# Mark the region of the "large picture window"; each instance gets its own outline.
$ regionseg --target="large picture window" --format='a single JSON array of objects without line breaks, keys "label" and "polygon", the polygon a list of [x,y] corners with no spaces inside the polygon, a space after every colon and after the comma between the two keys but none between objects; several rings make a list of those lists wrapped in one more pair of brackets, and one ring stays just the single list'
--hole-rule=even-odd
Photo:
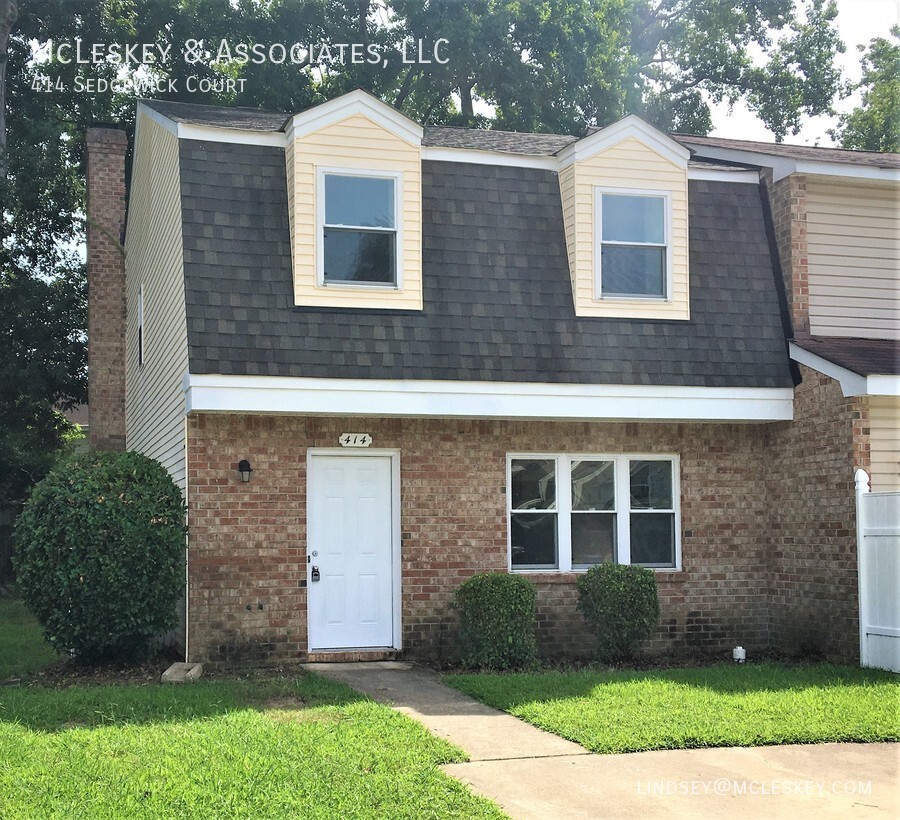
[{"label": "large picture window", "polygon": [[668,223],[668,199],[666,194],[613,192],[599,188],[596,193],[597,235],[600,248],[597,270],[597,293],[602,297],[645,298],[667,298],[670,241]]},{"label": "large picture window", "polygon": [[322,172],[320,180],[320,194],[323,199],[321,234],[322,240],[321,283],[325,285],[334,284],[398,287],[397,240],[398,229],[397,200],[398,178],[394,175],[356,175],[332,172]]},{"label": "large picture window", "polygon": [[510,569],[524,571],[583,570],[604,562],[630,563],[654,568],[675,569],[680,567],[678,457],[671,455],[612,455],[582,456],[555,454],[518,454],[508,456],[509,538]]}]

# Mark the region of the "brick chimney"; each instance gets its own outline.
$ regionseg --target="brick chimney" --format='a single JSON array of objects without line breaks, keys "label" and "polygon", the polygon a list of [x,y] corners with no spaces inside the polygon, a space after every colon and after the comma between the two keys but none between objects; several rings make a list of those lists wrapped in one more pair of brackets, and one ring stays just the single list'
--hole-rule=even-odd
[{"label": "brick chimney", "polygon": [[125,171],[126,133],[113,127],[93,127],[86,133],[87,163],[87,266],[88,288],[88,386],[91,448],[101,450],[125,450],[125,327],[126,311],[125,264],[123,244],[126,206]]}]

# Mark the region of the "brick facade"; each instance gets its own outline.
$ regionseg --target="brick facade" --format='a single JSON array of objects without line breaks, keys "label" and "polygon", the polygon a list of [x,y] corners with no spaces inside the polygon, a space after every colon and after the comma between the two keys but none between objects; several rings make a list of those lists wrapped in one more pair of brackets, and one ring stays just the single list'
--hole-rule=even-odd
[{"label": "brick facade", "polygon": [[775,236],[781,262],[791,323],[796,336],[810,333],[809,308],[809,274],[807,228],[806,176],[798,174],[791,174],[772,184],[771,170],[767,174],[769,181],[770,201],[775,229]]},{"label": "brick facade", "polygon": [[127,140],[125,132],[112,128],[90,128],[86,135],[87,165],[88,331],[89,404],[90,410],[90,443],[92,448],[103,450],[125,450],[125,330],[126,308],[123,238],[126,211],[125,156]]},{"label": "brick facade", "polygon": [[[306,448],[334,446],[343,429],[371,431],[375,447],[400,449],[404,645],[408,654],[450,660],[455,654],[454,614],[450,606],[457,583],[476,572],[506,569],[506,453],[519,451],[678,453],[681,457],[683,572],[658,574],[664,615],[652,647],[666,650],[723,649],[740,643],[752,649],[769,644],[767,502],[761,479],[766,465],[765,428],[758,425],[595,423],[373,419],[363,420],[199,414],[188,422],[188,470],[190,539],[189,658],[223,662],[303,659],[306,654],[306,552]],[[538,588],[539,645],[543,655],[586,654],[592,644],[575,609],[574,575],[532,574]],[[240,484],[235,464],[247,457],[255,467],[251,484]]]},{"label": "brick facade", "polygon": [[854,472],[859,467],[868,470],[868,429],[865,397],[844,398],[838,381],[801,365],[802,383],[795,389],[794,422],[769,425],[768,436],[772,456],[767,476],[767,494],[771,501],[771,590],[772,642],[784,649],[856,660],[859,652],[856,523]]}]

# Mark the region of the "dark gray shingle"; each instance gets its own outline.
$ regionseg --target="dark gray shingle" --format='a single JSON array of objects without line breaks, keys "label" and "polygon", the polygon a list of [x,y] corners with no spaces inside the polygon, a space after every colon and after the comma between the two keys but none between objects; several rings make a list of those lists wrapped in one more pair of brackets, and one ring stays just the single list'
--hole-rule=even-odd
[{"label": "dark gray shingle", "polygon": [[[182,140],[180,149],[189,352],[191,373],[260,374],[277,376],[778,387],[792,386],[758,187],[753,185],[703,181],[691,182],[691,318],[690,322],[580,318],[574,315],[557,176],[538,169],[423,161],[424,311],[366,311],[294,306],[283,151],[275,148]],[[209,247],[209,226],[219,230]]]}]

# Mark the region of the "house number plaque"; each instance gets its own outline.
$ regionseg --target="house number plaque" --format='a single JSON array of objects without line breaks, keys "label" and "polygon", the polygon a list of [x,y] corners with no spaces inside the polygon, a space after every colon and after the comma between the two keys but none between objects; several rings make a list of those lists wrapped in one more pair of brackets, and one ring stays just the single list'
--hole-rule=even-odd
[{"label": "house number plaque", "polygon": [[339,438],[339,442],[342,447],[350,447],[365,448],[370,446],[372,442],[372,436],[367,433],[342,433]]}]

